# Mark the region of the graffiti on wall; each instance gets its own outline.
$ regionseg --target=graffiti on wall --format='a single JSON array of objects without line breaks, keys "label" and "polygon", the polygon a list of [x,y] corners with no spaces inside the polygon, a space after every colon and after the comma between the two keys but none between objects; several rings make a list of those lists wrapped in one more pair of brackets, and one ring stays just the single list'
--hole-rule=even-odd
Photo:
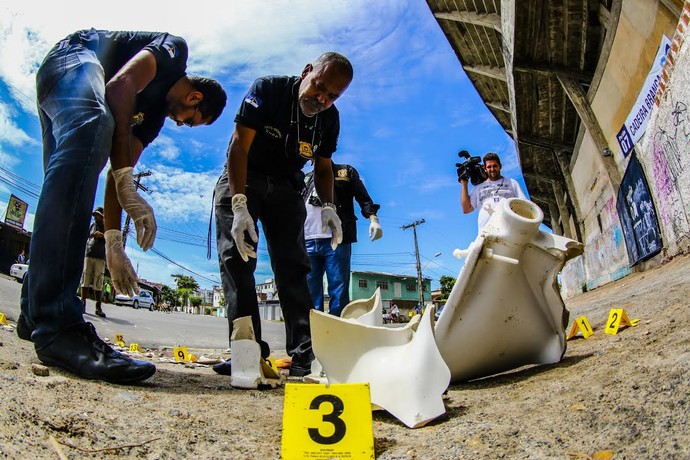
[{"label": "graffiti on wall", "polygon": [[588,233],[587,239],[584,251],[585,269],[588,276],[584,279],[589,279],[588,287],[595,287],[606,283],[614,279],[614,275],[617,271],[628,267],[628,261],[617,214],[616,205],[613,197],[609,197],[605,203],[601,203],[596,206],[599,210],[597,227],[592,228]]},{"label": "graffiti on wall", "polygon": [[660,221],[670,240],[675,240],[679,242],[690,238],[690,223],[683,198],[682,190],[687,173],[683,163],[687,163],[688,152],[690,148],[690,116],[687,103],[680,101],[670,101],[668,116],[664,120],[660,120],[655,128],[652,143],[652,165],[653,181],[658,199],[658,208]]}]

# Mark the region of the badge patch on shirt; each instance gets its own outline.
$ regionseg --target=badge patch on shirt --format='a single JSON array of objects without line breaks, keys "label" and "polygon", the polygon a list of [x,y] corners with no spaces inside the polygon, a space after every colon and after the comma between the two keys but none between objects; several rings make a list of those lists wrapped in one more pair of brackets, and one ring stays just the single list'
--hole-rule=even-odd
[{"label": "badge patch on shirt", "polygon": [[279,129],[276,128],[272,126],[265,126],[264,129],[265,133],[274,138],[278,139],[282,138],[282,134]]},{"label": "badge patch on shirt", "polygon": [[260,98],[253,93],[250,93],[245,99],[245,103],[246,103],[256,108],[260,106],[262,102]]},{"label": "badge patch on shirt", "polygon": [[177,53],[177,48],[174,44],[165,42],[167,43],[162,43],[162,48],[168,53],[171,58],[175,57]]},{"label": "badge patch on shirt", "polygon": [[342,181],[347,181],[349,180],[348,173],[346,168],[342,168],[344,169],[339,169],[336,173],[335,180]]},{"label": "badge patch on shirt", "polygon": [[139,112],[135,114],[134,114],[132,118],[132,121],[131,126],[135,126],[140,125],[143,123],[144,119],[144,114],[143,112]]},{"label": "badge patch on shirt", "polygon": [[310,159],[314,156],[313,155],[312,145],[308,142],[300,141],[299,144],[299,155],[305,158]]}]

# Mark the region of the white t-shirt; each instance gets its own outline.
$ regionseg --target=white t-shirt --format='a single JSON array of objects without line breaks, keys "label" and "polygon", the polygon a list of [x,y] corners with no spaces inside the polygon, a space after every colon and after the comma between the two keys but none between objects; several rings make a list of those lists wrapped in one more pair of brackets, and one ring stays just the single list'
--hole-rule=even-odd
[{"label": "white t-shirt", "polygon": [[[304,232],[305,240],[324,238],[331,238],[331,230],[328,226],[326,232],[322,232],[321,207],[319,206],[315,206],[307,202],[305,205],[307,213],[304,228]],[[312,195],[318,196],[314,190]]]},{"label": "white t-shirt", "polygon": [[503,177],[495,182],[488,179],[474,187],[470,194],[470,201],[475,210],[479,210],[478,219],[478,228],[481,230],[488,221],[491,214],[484,208],[487,204],[492,210],[501,201],[510,198],[518,198],[527,199],[516,180],[509,178]]}]

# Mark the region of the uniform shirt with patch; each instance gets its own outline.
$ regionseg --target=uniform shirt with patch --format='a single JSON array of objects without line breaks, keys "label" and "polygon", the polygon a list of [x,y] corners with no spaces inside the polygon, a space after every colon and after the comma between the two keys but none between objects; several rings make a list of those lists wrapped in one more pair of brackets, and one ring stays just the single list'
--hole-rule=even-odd
[{"label": "uniform shirt with patch", "polygon": [[[341,220],[341,226],[343,234],[343,243],[353,243],[357,241],[357,231],[356,224],[357,218],[355,214],[354,201],[356,200],[360,207],[362,216],[367,219],[378,212],[380,205],[373,202],[357,170],[349,165],[332,163],[334,178],[334,197],[337,214]],[[307,217],[305,223],[305,239],[331,238],[331,231],[328,227],[326,232],[322,232],[321,215],[321,207],[312,205],[309,199],[310,195],[318,198],[314,187],[313,171],[307,174],[305,190],[305,203],[307,210]]]},{"label": "uniform shirt with patch", "polygon": [[[235,122],[257,131],[248,155],[248,172],[256,172],[276,178],[289,178],[302,169],[305,163],[316,155],[329,159],[336,150],[339,131],[339,113],[334,105],[313,117],[307,117],[302,114],[297,100],[300,78],[284,76],[268,76],[256,79],[245,96],[235,117]],[[298,132],[303,148],[301,152],[297,137]]]},{"label": "uniform shirt with patch", "polygon": [[105,82],[109,81],[132,57],[145,48],[154,55],[156,62],[156,73],[152,81],[137,95],[133,135],[139,139],[145,147],[155,139],[162,128],[167,115],[166,95],[175,82],[186,75],[186,65],[188,57],[188,48],[184,39],[167,33],[153,32],[111,31],[91,29],[77,32],[66,38],[74,45],[80,44],[96,53],[105,73]]},{"label": "uniform shirt with patch", "polygon": [[488,179],[474,187],[470,194],[470,201],[475,210],[479,210],[478,221],[478,228],[481,229],[488,221],[490,217],[490,213],[485,208],[485,204],[493,210],[499,202],[508,198],[519,198],[526,199],[526,198],[519,185],[514,179],[502,177],[500,180],[494,181]]}]

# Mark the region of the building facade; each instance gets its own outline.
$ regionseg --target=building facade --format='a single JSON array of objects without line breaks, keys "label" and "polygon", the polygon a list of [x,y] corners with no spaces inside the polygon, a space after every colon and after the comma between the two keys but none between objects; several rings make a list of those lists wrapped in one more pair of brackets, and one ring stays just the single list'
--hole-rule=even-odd
[{"label": "building facade", "polygon": [[[352,271],[350,281],[349,292],[351,300],[365,299],[373,296],[376,289],[380,289],[384,309],[388,309],[393,304],[397,305],[403,314],[410,312],[419,304],[420,296],[417,277],[413,275],[405,275],[363,271]],[[423,278],[423,286],[424,304],[431,302],[431,279]]]}]

